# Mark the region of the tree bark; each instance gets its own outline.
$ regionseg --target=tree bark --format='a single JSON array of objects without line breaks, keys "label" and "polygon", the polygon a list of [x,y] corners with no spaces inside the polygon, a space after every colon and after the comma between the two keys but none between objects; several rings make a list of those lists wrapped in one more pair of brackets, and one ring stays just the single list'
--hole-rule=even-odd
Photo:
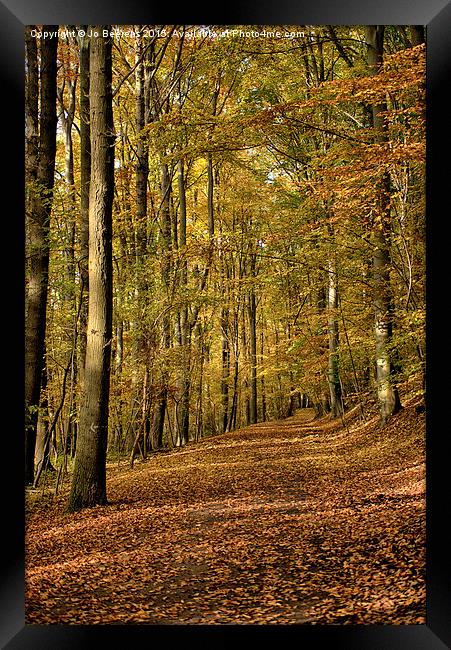
[{"label": "tree bark", "polygon": [[[384,172],[379,183],[377,201],[377,212],[373,221],[372,233],[374,250],[372,263],[373,267],[374,293],[373,302],[375,314],[376,374],[378,399],[382,426],[394,414],[401,408],[398,391],[393,379],[394,367],[390,350],[392,346],[393,318],[392,291],[390,281],[390,273],[391,263],[389,242],[391,226],[390,203],[390,178],[388,172]],[[366,42],[368,50],[367,59],[370,75],[377,75],[383,61],[384,26],[379,25],[365,27]],[[373,106],[372,111],[376,142],[383,143],[387,141],[387,137],[383,115],[387,108],[385,103]]]},{"label": "tree bark", "polygon": [[[170,329],[171,323],[168,308],[170,289],[172,239],[170,205],[170,196],[172,189],[172,184],[167,163],[162,163],[161,168],[161,225],[162,259],[161,274],[163,286],[166,292],[165,310],[162,316],[161,331],[162,346],[165,351],[169,350],[171,341],[171,333]],[[154,414],[152,428],[152,438],[153,444],[157,448],[161,447],[163,442],[164,422],[166,414],[168,395],[168,374],[167,370],[164,366],[160,373],[160,388],[156,408]],[[182,440],[179,444],[183,444]]]},{"label": "tree bark", "polygon": [[[49,470],[53,472],[56,470],[51,463],[50,454],[50,441],[49,414],[47,388],[47,379],[48,381],[46,362],[44,362],[41,385],[41,398],[40,411],[38,416],[37,429],[37,436],[35,454],[35,464],[36,470],[33,487],[37,487],[40,475],[45,471]],[[44,357],[45,360],[45,352]]]},{"label": "tree bark", "polygon": [[221,310],[220,324],[221,334],[221,363],[222,367],[221,384],[221,431],[225,432],[227,429],[229,414],[229,385],[230,363],[230,355],[229,334],[228,332],[229,326],[228,322],[229,318],[229,310],[224,306]]},{"label": "tree bark", "polygon": [[[254,285],[252,284],[249,294],[248,312],[249,322],[250,368],[250,424],[256,423],[258,418],[257,407],[257,345],[256,322],[256,298]],[[256,257],[254,253],[251,253],[251,265],[250,267],[252,282],[254,282],[256,275]]]},{"label": "tree bark", "polygon": [[[57,38],[42,40],[40,78],[41,82],[40,111],[39,162],[36,168],[37,117],[37,48],[30,42],[31,36],[27,38],[27,82],[26,99],[27,149],[32,155],[27,171],[29,190],[27,229],[28,279],[26,295],[25,350],[25,393],[26,415],[25,448],[25,484],[33,484],[37,418],[43,362],[46,325],[46,310],[48,286],[49,250],[49,230],[55,166],[57,114],[56,109]],[[55,31],[57,27],[49,25],[48,30]]]},{"label": "tree bark", "polygon": [[[262,421],[265,422],[267,418],[266,390],[265,381],[265,377],[263,372],[260,379],[261,391]],[[260,337],[260,353],[261,365],[264,369],[264,321],[262,325]]]},{"label": "tree bark", "polygon": [[[75,113],[76,95],[76,82],[68,79],[68,106],[64,105],[64,93],[65,79],[62,87],[58,88],[58,97],[61,108],[60,117],[64,137],[65,155],[65,181],[66,189],[65,224],[67,228],[65,253],[66,263],[66,280],[64,289],[65,313],[72,314],[75,320],[77,310],[75,288],[75,222],[76,202],[72,130]],[[65,460],[67,449],[73,455],[75,450],[76,430],[76,422],[73,416],[75,409],[75,386],[77,371],[77,360],[76,356],[77,342],[73,340],[73,334],[69,331],[68,338],[69,348],[68,357],[71,367],[71,376],[69,396],[69,403],[66,409],[64,429],[64,438]],[[74,331],[78,332],[77,322],[74,322]]]},{"label": "tree bark", "polygon": [[243,360],[242,365],[242,378],[240,388],[240,399],[241,409],[239,426],[242,426],[242,422],[245,422],[246,426],[250,424],[250,407],[249,384],[249,354],[248,349],[246,320],[247,302],[246,296],[244,296],[239,318],[240,318],[240,342],[241,350],[240,355]]},{"label": "tree bark", "polygon": [[339,359],[338,354],[339,336],[338,315],[337,317],[338,303],[338,298],[337,275],[334,262],[330,260],[329,265],[328,308],[328,328],[329,350],[328,373],[328,379],[330,394],[330,408],[332,417],[337,417],[343,413],[342,403],[341,386],[339,371]]},{"label": "tree bark", "polygon": [[131,422],[136,424],[131,425],[130,436],[136,437],[137,429],[143,429],[145,424],[139,416],[142,390],[144,379],[148,373],[147,361],[145,353],[146,344],[145,325],[146,302],[148,294],[148,288],[145,276],[145,268],[147,244],[147,185],[149,169],[148,160],[148,149],[147,136],[143,133],[148,112],[146,108],[147,100],[145,92],[150,90],[145,83],[145,65],[143,59],[143,45],[141,37],[137,39],[135,82],[136,93],[135,104],[135,120],[137,137],[136,150],[136,179],[135,183],[136,195],[136,218],[134,231],[135,267],[135,294],[137,318],[131,323],[134,334],[132,351],[133,355],[133,368],[131,394]]},{"label": "tree bark", "polygon": [[185,294],[187,286],[187,265],[185,256],[186,242],[187,211],[186,202],[186,184],[184,162],[182,158],[178,160],[178,183],[180,210],[180,221],[178,243],[180,255],[180,287],[182,294],[182,304],[179,311],[180,333],[179,332],[180,364],[178,372],[177,383],[179,394],[176,410],[175,424],[176,428],[176,436],[186,443],[189,439],[189,414],[190,392],[191,385],[190,376],[191,341],[188,318],[188,309]]},{"label": "tree bark", "polygon": [[416,46],[425,43],[425,29],[423,25],[411,25],[410,30],[412,46]]},{"label": "tree bark", "polygon": [[[89,294],[87,340],[84,386],[81,402],[78,442],[68,508],[70,512],[86,507],[106,504],[106,456],[108,429],[109,389],[112,331],[112,208],[114,181],[114,143],[111,82],[112,76],[111,54],[112,44],[110,38],[96,38],[91,41],[90,72],[91,171],[89,210]],[[99,26],[98,31],[105,28]]]},{"label": "tree bark", "polygon": [[79,40],[80,56],[80,77],[79,81],[80,95],[80,170],[81,177],[80,188],[80,221],[79,225],[80,235],[80,257],[79,268],[81,284],[80,295],[81,302],[79,332],[80,347],[79,356],[79,379],[81,391],[83,390],[84,380],[84,372],[86,352],[88,305],[89,285],[88,259],[89,255],[89,192],[91,168],[90,110],[89,92],[90,40],[87,36]]}]

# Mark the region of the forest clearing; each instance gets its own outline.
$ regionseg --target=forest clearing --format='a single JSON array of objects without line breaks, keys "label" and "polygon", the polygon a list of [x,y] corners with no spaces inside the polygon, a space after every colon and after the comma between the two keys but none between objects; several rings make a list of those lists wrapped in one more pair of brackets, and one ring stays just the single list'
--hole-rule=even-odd
[{"label": "forest clearing", "polygon": [[344,426],[340,419],[312,419],[312,409],[303,409],[284,421],[262,423],[207,439],[180,450],[157,453],[131,467],[123,463],[109,463],[107,473],[109,504],[70,514],[64,512],[68,483],[57,498],[30,493],[27,520],[26,604],[27,623],[50,624],[354,624],[420,624],[425,622],[425,439],[424,414],[418,414],[412,399],[390,424],[379,430],[376,416],[364,422],[350,412]]}]

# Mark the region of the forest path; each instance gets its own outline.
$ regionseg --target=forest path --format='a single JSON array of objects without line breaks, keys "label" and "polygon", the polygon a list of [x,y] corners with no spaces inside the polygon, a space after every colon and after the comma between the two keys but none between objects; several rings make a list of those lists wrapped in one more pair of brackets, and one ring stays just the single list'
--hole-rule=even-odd
[{"label": "forest path", "polygon": [[413,406],[404,408],[389,427],[378,431],[375,419],[363,424],[353,420],[344,429],[340,421],[313,420],[311,411],[302,411],[287,420],[260,424],[207,439],[170,452],[157,454],[131,468],[111,464],[108,468],[108,506],[89,509],[72,515],[64,514],[64,494],[51,504],[42,499],[30,506],[27,520],[26,623],[238,624],[353,623],[424,623],[425,605],[424,564],[424,416],[416,415]]}]

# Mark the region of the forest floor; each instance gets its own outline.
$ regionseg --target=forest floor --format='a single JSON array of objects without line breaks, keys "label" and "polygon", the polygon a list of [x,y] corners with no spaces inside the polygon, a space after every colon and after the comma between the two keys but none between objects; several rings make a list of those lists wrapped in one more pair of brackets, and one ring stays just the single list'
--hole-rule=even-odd
[{"label": "forest floor", "polygon": [[26,551],[26,624],[314,624],[425,624],[425,415],[416,413],[413,399],[383,429],[378,427],[376,416],[362,423],[354,410],[345,420],[315,419],[309,409],[299,411],[290,419],[259,424],[191,444],[181,449],[155,454],[131,468],[124,461],[107,466],[107,487],[109,505],[66,514],[67,484],[54,498],[38,489],[27,494]]}]

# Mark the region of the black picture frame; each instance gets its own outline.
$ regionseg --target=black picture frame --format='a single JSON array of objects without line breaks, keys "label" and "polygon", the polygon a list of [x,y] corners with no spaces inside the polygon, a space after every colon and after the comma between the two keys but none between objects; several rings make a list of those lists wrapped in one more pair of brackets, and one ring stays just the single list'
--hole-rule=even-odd
[{"label": "black picture frame", "polygon": [[[446,380],[451,353],[447,326],[449,237],[450,131],[450,111],[444,93],[451,83],[451,3],[444,0],[383,0],[365,4],[361,0],[265,1],[255,6],[250,1],[200,9],[187,4],[181,9],[174,7],[171,16],[162,3],[154,7],[132,0],[101,3],[95,0],[68,3],[63,0],[46,0],[34,3],[23,0],[3,0],[0,4],[0,60],[3,120],[3,142],[2,203],[6,236],[3,242],[4,277],[3,296],[7,309],[4,368],[7,384],[3,391],[4,416],[10,415],[11,425],[4,424],[3,439],[6,448],[1,475],[3,503],[2,568],[0,587],[0,645],[11,650],[30,648],[53,650],[96,647],[110,641],[132,647],[145,644],[201,642],[217,648],[235,641],[245,644],[262,642],[303,644],[306,648],[318,646],[348,650],[440,650],[451,647],[451,533],[446,524],[451,512],[451,491],[448,484],[449,463],[447,422],[448,388]],[[23,253],[24,249],[23,212],[24,162],[23,157],[24,109],[24,25],[47,24],[275,24],[418,24],[427,26],[427,402],[427,613],[425,625],[338,626],[128,626],[58,626],[24,625],[24,553],[23,414]]]}]

